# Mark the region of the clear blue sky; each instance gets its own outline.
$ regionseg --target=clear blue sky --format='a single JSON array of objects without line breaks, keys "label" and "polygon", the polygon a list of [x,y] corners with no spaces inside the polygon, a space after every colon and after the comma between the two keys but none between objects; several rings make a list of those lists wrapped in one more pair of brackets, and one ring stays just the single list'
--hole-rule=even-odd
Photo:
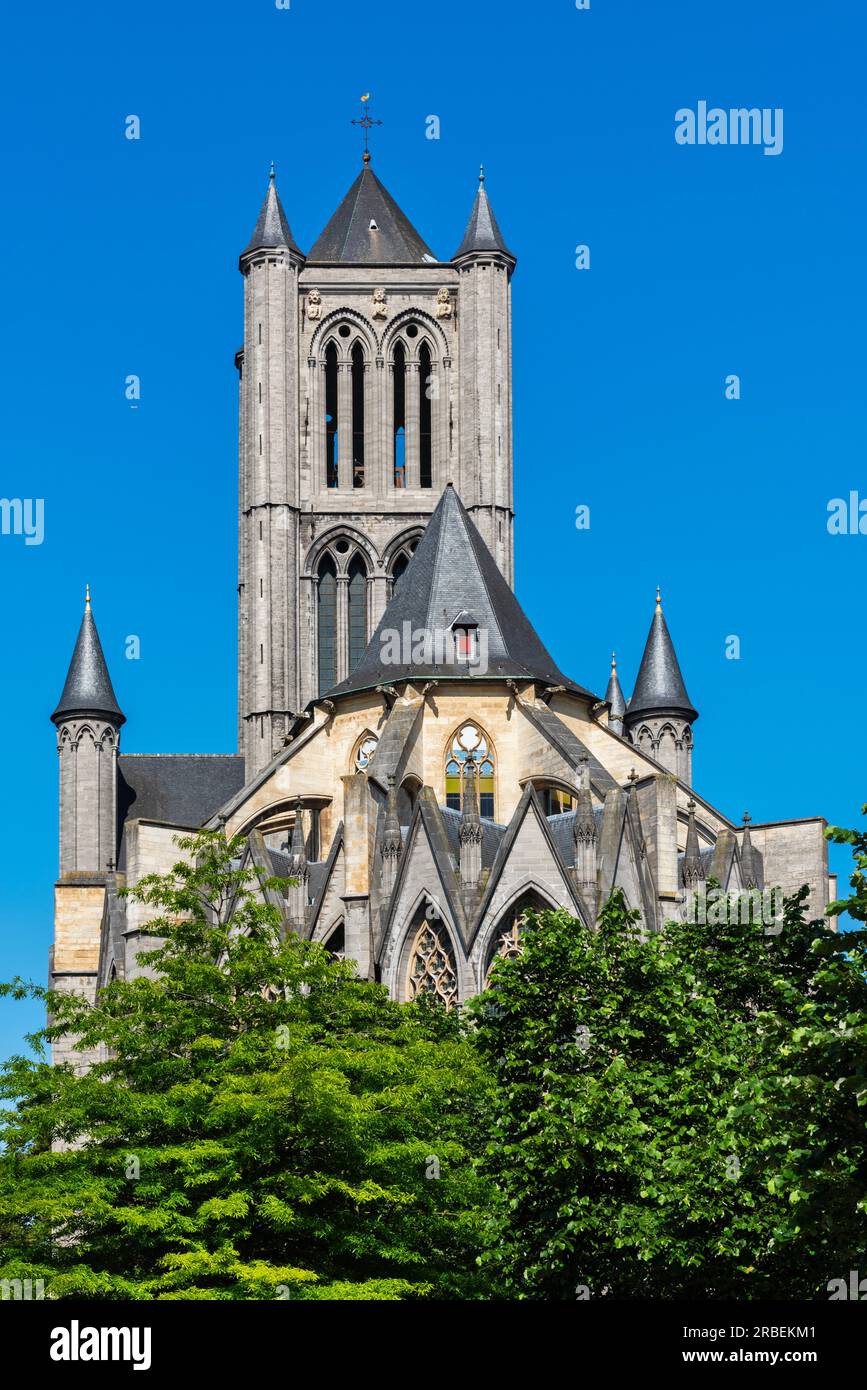
[{"label": "clear blue sky", "polygon": [[[862,712],[867,673],[863,607],[867,537],[828,536],[828,499],[867,489],[865,458],[865,18],[852,0],[736,0],[714,7],[687,0],[597,0],[583,13],[571,1],[414,4],[349,0],[227,3],[46,4],[6,10],[0,88],[3,179],[2,496],[45,498],[45,543],[0,536],[5,622],[1,669],[5,729],[0,974],[45,978],[56,861],[56,751],[48,716],[59,695],[81,615],[86,579],[121,707],[127,752],[235,750],[236,384],[233,355],[242,337],[242,284],[235,265],[258,214],[272,157],[295,239],[308,248],[359,169],[358,94],[373,91],[375,169],[439,256],[457,249],[484,159],[492,204],[519,262],[514,281],[518,595],[561,667],[601,693],[615,646],[628,695],[650,621],[658,581],[698,720],[695,781],[724,812],[764,819],[819,815],[855,825],[867,793]],[[698,104],[784,108],[784,153],[768,158],[757,148],[676,145],[675,110]],[[0,1004],[0,1057],[39,1019],[37,1009]],[[138,411],[123,396],[130,373],[143,381]],[[576,244],[590,244],[591,271],[574,269]],[[724,379],[741,376],[742,400],[725,400]],[[591,505],[591,530],[574,528],[577,504]],[[127,115],[141,117],[141,141],[124,138]],[[728,635],[741,637],[741,661],[724,659]],[[124,659],[127,635],[140,636],[141,660]],[[441,140],[425,139],[427,115],[440,116]]]}]

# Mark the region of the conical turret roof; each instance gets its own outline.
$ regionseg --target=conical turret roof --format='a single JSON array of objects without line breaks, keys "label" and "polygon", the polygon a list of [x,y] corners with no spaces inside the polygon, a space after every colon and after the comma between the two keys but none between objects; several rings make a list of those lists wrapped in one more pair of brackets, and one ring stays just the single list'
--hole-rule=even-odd
[{"label": "conical turret roof", "polygon": [[264,248],[286,248],[303,258],[303,254],[296,243],[277,191],[274,167],[272,163],[268,187],[252,237],[242,254],[242,258],[254,251]]},{"label": "conical turret roof", "polygon": [[516,258],[506,245],[486,193],[484,169],[480,173],[480,182],[471,214],[461,245],[453,257],[455,261],[465,256],[477,253],[499,252],[515,264]]},{"label": "conical turret roof", "polygon": [[611,673],[606,691],[605,698],[610,707],[610,719],[622,719],[626,712],[626,703],[617,673],[616,658],[612,653]]},{"label": "conical turret roof", "polygon": [[657,602],[634,690],[628,705],[629,719],[639,714],[668,713],[680,715],[690,720],[696,719],[699,715],[690,702],[673,644],[662,610],[658,589]]},{"label": "conical turret roof", "polygon": [[51,718],[56,725],[66,718],[92,716],[108,719],[118,727],[126,721],[115,696],[92,612],[88,586],[84,614],[60,701]]}]

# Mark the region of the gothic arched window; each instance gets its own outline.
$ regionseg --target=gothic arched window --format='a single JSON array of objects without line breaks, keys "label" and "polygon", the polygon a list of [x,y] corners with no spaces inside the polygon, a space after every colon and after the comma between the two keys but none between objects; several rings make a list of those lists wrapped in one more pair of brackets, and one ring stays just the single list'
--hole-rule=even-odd
[{"label": "gothic arched window", "polygon": [[433,381],[431,355],[428,346],[424,342],[419,353],[419,420],[420,424],[419,445],[419,483],[422,488],[432,488],[432,396],[434,388]]},{"label": "gothic arched window", "polygon": [[392,560],[389,575],[389,598],[397,590],[398,582],[405,571],[417,547],[417,540],[412,540],[409,544],[403,547]]},{"label": "gothic arched window", "polygon": [[425,917],[415,936],[410,954],[407,978],[407,998],[412,1000],[424,994],[444,1005],[448,1011],[457,1003],[457,972],[454,954],[449,936],[444,924],[440,918],[429,920]]},{"label": "gothic arched window", "polygon": [[464,770],[468,763],[474,764],[476,774],[480,817],[486,819],[494,819],[494,761],[487,737],[477,725],[468,722],[461,727],[454,737],[447,756],[445,774],[446,806],[460,811]]},{"label": "gothic arched window", "polygon": [[393,464],[394,486],[398,488],[406,488],[406,411],[405,407],[406,361],[405,348],[398,342],[394,354],[393,387],[393,429],[394,433]]},{"label": "gothic arched window", "polygon": [[484,987],[488,988],[493,964],[498,958],[512,959],[520,957],[523,953],[524,947],[523,941],[526,928],[526,919],[528,914],[549,910],[550,906],[536,893],[531,890],[521,896],[517,903],[506,913],[497,925],[493,935],[485,977]]},{"label": "gothic arched window", "polygon": [[330,342],[325,351],[325,418],[326,440],[326,484],[328,488],[337,488],[339,483],[338,462],[338,356],[335,344]]},{"label": "gothic arched window", "polygon": [[351,359],[352,431],[352,465],[353,487],[359,488],[364,486],[365,474],[365,417],[364,413],[365,377],[364,353],[361,344],[356,342],[352,350]]},{"label": "gothic arched window", "polygon": [[336,572],[334,562],[330,555],[326,555],[319,565],[317,591],[318,668],[319,682],[319,694],[322,695],[336,683]]},{"label": "gothic arched window", "polygon": [[359,663],[367,645],[367,573],[365,565],[360,556],[356,554],[349,565],[348,602],[348,671],[351,673]]}]

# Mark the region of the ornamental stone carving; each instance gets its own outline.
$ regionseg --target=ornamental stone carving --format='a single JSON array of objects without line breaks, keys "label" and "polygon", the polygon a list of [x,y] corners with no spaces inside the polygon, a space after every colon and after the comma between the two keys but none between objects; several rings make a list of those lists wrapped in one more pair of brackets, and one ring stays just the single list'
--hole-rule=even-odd
[{"label": "ornamental stone carving", "polygon": [[452,305],[449,291],[447,287],[441,287],[437,293],[436,316],[439,319],[450,319],[452,316]]}]

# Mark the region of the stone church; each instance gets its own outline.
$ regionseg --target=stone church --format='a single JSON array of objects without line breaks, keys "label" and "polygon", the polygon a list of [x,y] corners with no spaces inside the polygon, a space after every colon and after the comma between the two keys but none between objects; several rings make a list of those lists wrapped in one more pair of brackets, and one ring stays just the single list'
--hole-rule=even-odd
[{"label": "stone church", "polygon": [[613,660],[604,698],[560,671],[513,593],[512,283],[517,261],[497,223],[482,175],[465,231],[451,259],[439,260],[380,181],[366,152],[360,173],[306,254],[294,238],[272,173],[251,239],[239,257],[244,295],[244,341],[236,356],[239,385],[238,753],[232,755],[122,753],[122,713],[107,669],[88,595],[66,682],[53,716],[59,754],[60,850],[49,983],[89,994],[114,977],[135,977],[139,951],[150,946],[143,909],[117,892],[177,860],[176,834],[202,826],[244,836],[253,866],[298,880],[276,903],[288,929],[322,943],[403,1000],[427,990],[450,1008],[483,988],[494,955],[519,952],[525,910],[557,905],[587,923],[617,885],[650,931],[683,910],[690,895],[712,876],[727,890],[810,885],[812,915],[822,916],[830,894],[823,818],[736,824],[693,783],[696,718],[658,595],[634,691],[626,701]]}]

